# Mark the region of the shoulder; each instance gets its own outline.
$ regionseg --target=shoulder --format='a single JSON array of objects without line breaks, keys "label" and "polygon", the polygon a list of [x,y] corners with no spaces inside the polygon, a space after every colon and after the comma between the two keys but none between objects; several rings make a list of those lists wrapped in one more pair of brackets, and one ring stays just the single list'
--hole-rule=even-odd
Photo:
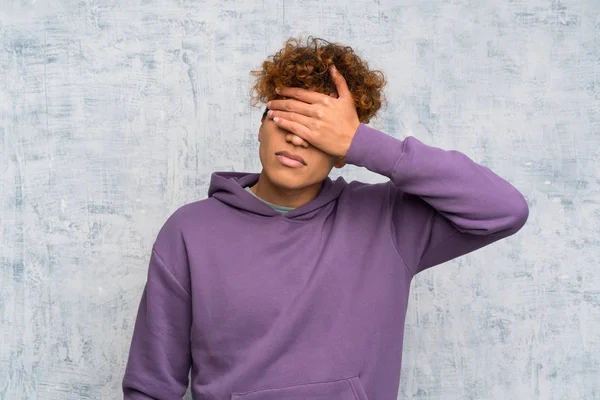
[{"label": "shoulder", "polygon": [[187,226],[191,225],[195,225],[202,221],[204,221],[214,213],[216,207],[219,207],[220,202],[212,198],[205,198],[207,199],[200,200],[185,204],[176,209],[167,219],[165,223],[165,227],[175,229],[186,229]]},{"label": "shoulder", "polygon": [[339,199],[341,209],[348,210],[356,215],[362,215],[366,218],[386,218],[389,213],[391,202],[393,196],[394,186],[391,181],[375,183],[368,183],[354,180],[348,183]]},{"label": "shoulder", "polygon": [[395,188],[391,181],[375,183],[366,183],[361,181],[353,180],[348,183],[344,190],[342,196],[351,201],[367,201],[374,202],[389,201],[391,193]]},{"label": "shoulder", "polygon": [[431,208],[418,196],[404,192],[394,184],[390,179],[386,181],[378,183],[367,183],[359,181],[352,181],[348,183],[343,195],[351,204],[367,205],[377,205],[379,209],[390,210],[396,212],[399,210],[411,210],[425,208]]},{"label": "shoulder", "polygon": [[165,221],[159,231],[153,246],[154,250],[158,252],[164,259],[173,256],[179,259],[185,251],[185,237],[204,226],[210,226],[215,215],[215,208],[219,206],[219,202],[211,198],[205,199],[185,204],[176,209]]}]

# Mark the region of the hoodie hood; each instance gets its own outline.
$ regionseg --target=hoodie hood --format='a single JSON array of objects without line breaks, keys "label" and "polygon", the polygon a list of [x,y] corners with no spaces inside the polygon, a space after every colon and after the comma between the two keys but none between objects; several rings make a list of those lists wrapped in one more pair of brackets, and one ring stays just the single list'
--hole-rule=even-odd
[{"label": "hoodie hood", "polygon": [[208,193],[208,196],[232,207],[251,213],[267,217],[284,217],[289,219],[302,220],[309,220],[321,212],[324,208],[337,200],[348,183],[341,176],[334,181],[327,177],[322,183],[321,188],[317,196],[312,200],[304,205],[293,210],[283,215],[246,191],[244,188],[248,186],[252,186],[257,182],[260,175],[259,173],[235,172],[212,172]]}]

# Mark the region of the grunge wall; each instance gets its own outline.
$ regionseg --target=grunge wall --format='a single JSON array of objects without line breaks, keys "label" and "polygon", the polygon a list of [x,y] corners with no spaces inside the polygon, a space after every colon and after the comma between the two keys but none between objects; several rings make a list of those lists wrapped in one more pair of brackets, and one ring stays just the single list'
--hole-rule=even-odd
[{"label": "grunge wall", "polygon": [[[250,71],[281,47],[287,37],[310,34],[349,45],[388,77],[387,105],[371,125],[399,138],[411,134],[428,144],[461,151],[505,177],[524,193],[532,209],[528,224],[517,235],[471,255],[424,272],[412,281],[399,399],[600,399],[600,6],[598,0],[454,0],[297,1],[190,0],[4,0],[0,5],[0,400],[118,399],[129,343],[152,244],[162,223],[181,204],[205,198],[212,170],[260,171],[257,136],[261,110],[249,106]],[[331,175],[372,182],[386,179],[361,168],[349,166]]]}]

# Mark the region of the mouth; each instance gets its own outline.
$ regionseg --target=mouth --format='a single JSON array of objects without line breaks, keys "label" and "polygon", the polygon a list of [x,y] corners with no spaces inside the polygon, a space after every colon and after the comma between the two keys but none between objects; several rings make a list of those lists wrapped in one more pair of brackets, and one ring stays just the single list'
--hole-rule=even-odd
[{"label": "mouth", "polygon": [[296,168],[301,167],[306,165],[305,160],[301,156],[290,153],[286,151],[283,151],[275,153],[276,157],[282,164],[287,166]]}]

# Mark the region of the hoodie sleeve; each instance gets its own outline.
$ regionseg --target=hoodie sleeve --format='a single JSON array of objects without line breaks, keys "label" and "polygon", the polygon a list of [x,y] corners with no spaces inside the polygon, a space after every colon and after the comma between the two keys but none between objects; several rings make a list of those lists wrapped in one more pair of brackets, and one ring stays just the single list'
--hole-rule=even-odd
[{"label": "hoodie sleeve", "polygon": [[413,275],[425,269],[442,263],[473,251],[517,232],[526,222],[529,212],[528,205],[521,193],[510,184],[486,167],[478,164],[460,152],[444,150],[426,145],[413,137],[400,140],[362,124],[356,132],[346,158],[348,163],[360,166],[390,178],[391,233],[398,252]]},{"label": "hoodie sleeve", "polygon": [[162,230],[152,250],[149,265],[147,279],[137,314],[127,365],[122,385],[125,400],[170,399],[181,399],[186,392],[191,361],[190,339],[191,317],[191,301],[188,270],[181,236],[167,225]]}]

